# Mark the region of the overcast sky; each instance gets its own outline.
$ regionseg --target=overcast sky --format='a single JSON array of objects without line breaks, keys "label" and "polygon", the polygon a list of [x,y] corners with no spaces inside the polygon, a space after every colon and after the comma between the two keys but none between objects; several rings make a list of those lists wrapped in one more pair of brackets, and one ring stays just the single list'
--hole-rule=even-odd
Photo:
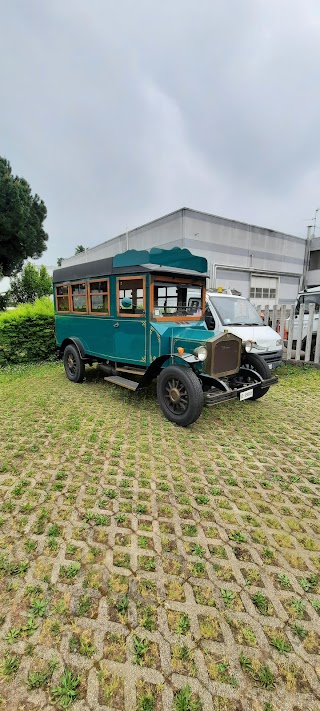
[{"label": "overcast sky", "polygon": [[60,256],[70,256],[79,242],[88,247],[180,207],[185,206],[304,236],[308,222],[320,204],[320,0],[163,0],[11,0],[0,4],[0,154],[10,160],[14,172],[25,177],[47,204],[49,241],[43,260],[49,266]]}]

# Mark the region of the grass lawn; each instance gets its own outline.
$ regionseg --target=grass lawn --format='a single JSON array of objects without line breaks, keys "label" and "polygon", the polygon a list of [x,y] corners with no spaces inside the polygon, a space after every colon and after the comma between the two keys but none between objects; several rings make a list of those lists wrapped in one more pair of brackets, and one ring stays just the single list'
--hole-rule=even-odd
[{"label": "grass lawn", "polygon": [[234,402],[207,409],[194,426],[182,430],[163,419],[152,391],[145,399],[106,384],[91,368],[83,385],[74,385],[65,378],[61,363],[0,371],[0,710],[62,708],[152,711],[320,711],[320,370],[284,367],[279,371],[280,383],[258,402]]}]

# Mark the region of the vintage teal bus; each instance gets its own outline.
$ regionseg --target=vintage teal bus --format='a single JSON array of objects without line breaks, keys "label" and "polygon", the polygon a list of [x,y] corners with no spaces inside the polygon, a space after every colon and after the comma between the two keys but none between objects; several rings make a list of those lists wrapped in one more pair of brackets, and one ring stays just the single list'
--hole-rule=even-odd
[{"label": "vintage teal bus", "polygon": [[138,392],[156,379],[159,405],[167,418],[178,425],[186,426],[194,422],[200,415],[204,404],[215,404],[231,398],[256,400],[266,394],[270,386],[277,382],[277,377],[270,377],[270,370],[262,358],[249,352],[250,344],[245,348],[238,337],[226,332],[216,333],[208,330],[205,321],[205,301],[207,266],[206,259],[191,254],[188,250],[177,248],[169,250],[157,248],[148,251],[129,251],[113,257],[55,269],[53,276],[57,347],[68,378],[75,383],[83,382],[86,364],[98,363],[107,381]]}]

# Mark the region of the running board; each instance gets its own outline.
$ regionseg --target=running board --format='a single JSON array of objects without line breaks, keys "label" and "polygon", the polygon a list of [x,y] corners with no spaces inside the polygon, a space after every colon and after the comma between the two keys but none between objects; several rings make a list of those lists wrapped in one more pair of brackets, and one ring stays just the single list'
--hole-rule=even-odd
[{"label": "running board", "polygon": [[116,366],[116,370],[119,372],[137,375],[143,376],[145,374],[146,370],[145,368],[143,369],[134,368],[126,367],[122,367]]},{"label": "running board", "polygon": [[104,378],[104,380],[113,384],[115,384],[130,390],[135,391],[138,387],[139,383],[135,381],[130,380],[120,376],[115,375],[117,376],[109,376]]}]

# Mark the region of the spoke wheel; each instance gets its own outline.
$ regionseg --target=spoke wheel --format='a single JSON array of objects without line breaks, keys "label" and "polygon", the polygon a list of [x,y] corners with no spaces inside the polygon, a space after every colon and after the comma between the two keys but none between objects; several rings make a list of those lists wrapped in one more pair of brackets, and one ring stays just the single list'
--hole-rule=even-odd
[{"label": "spoke wheel", "polygon": [[195,373],[188,367],[173,366],[164,367],[158,378],[157,387],[157,395],[159,404],[162,411],[169,420],[181,426],[187,426],[197,420],[201,413],[204,403],[204,397],[201,383]]},{"label": "spoke wheel", "polygon": [[74,345],[70,344],[71,345],[67,345],[64,351],[63,359],[65,371],[67,378],[71,381],[77,383],[83,382],[85,375],[85,363],[81,358],[78,349]]},{"label": "spoke wheel", "polygon": [[67,363],[68,369],[70,374],[75,375],[77,366],[76,360],[73,354],[71,352],[68,356]]},{"label": "spoke wheel", "polygon": [[189,402],[188,393],[186,388],[184,384],[181,380],[173,378],[167,382],[165,389],[165,400],[168,408],[174,413],[181,414],[185,413],[188,407]]}]

